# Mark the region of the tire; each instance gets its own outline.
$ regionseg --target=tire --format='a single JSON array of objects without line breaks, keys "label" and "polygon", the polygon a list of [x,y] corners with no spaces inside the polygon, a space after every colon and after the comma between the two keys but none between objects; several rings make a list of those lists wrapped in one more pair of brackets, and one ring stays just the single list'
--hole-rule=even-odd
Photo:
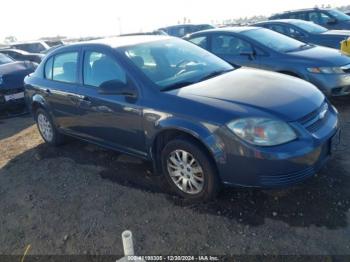
[{"label": "tire", "polygon": [[64,141],[64,135],[60,134],[53,122],[51,117],[50,116],[44,109],[40,108],[35,111],[35,121],[36,121],[39,132],[42,137],[44,141],[50,145],[55,146],[61,145]]},{"label": "tire", "polygon": [[[204,150],[196,143],[188,139],[176,139],[167,143],[161,153],[161,162],[162,170],[171,189],[178,195],[186,199],[196,201],[209,201],[215,198],[219,190],[219,185],[220,185],[217,173],[212,160]],[[182,160],[187,159],[187,162]]]}]

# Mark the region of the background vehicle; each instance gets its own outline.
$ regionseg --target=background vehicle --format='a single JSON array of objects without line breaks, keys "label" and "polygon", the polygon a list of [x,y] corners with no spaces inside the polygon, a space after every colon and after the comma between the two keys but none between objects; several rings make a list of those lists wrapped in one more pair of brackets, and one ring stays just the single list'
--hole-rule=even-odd
[{"label": "background vehicle", "polygon": [[298,77],[308,81],[314,84],[318,87],[326,94],[331,96],[350,95],[350,57],[343,54],[339,50],[307,44],[278,33],[268,29],[256,27],[238,27],[236,28],[229,28],[208,30],[192,34],[184,39],[186,39],[210,51],[233,65],[246,66],[274,71]]},{"label": "background vehicle", "polygon": [[270,17],[269,20],[284,19],[298,19],[302,20],[311,21],[315,23],[325,27],[329,29],[346,30],[350,30],[350,16],[349,16],[338,10],[334,9],[314,8],[309,9],[305,9],[292,11],[288,11],[280,14],[276,14]]},{"label": "background vehicle", "polygon": [[146,32],[132,33],[124,34],[119,35],[121,36],[130,36],[145,35],[168,35],[167,33],[161,30],[154,30],[156,31]]},{"label": "background vehicle", "polygon": [[37,64],[30,62],[23,62],[15,61],[11,58],[5,55],[0,53],[0,109],[1,111],[9,109],[19,108],[24,106],[24,92],[23,81],[26,75],[32,73],[35,69]]},{"label": "background vehicle", "polygon": [[280,20],[273,20],[262,22],[252,25],[266,28],[288,36],[306,43],[308,43],[339,49],[342,41],[346,39],[350,36],[350,31],[342,30],[329,30],[326,28],[311,22],[295,19],[284,19]]},{"label": "background vehicle", "polygon": [[49,47],[60,46],[65,44],[64,41],[60,40],[44,40],[44,41]]},{"label": "background vehicle", "polygon": [[10,56],[12,58],[17,61],[30,61],[38,63],[40,63],[42,59],[45,56],[42,54],[28,53],[28,52],[18,49],[0,49],[0,53]]},{"label": "background vehicle", "polygon": [[31,42],[27,42],[10,44],[10,47],[13,48],[22,50],[26,51],[30,53],[41,53],[50,48],[44,41],[33,41]]},{"label": "background vehicle", "polygon": [[159,30],[164,32],[171,36],[179,37],[183,37],[188,34],[199,31],[204,30],[216,28],[214,26],[207,24],[184,24],[182,25],[178,25],[166,27],[158,29]]},{"label": "background vehicle", "polygon": [[162,36],[135,36],[101,40],[88,43],[70,45],[50,53],[40,65],[36,71],[25,79],[26,91],[26,100],[35,117],[40,132],[45,141],[53,145],[58,145],[67,134],[152,161],[155,173],[162,173],[173,191],[186,198],[198,200],[206,200],[214,197],[221,183],[232,185],[263,187],[280,187],[298,183],[311,176],[324,164],[330,153],[330,143],[338,128],[337,112],[320,91],[311,84],[296,78],[254,69],[235,69],[225,61],[190,43],[177,38]]}]

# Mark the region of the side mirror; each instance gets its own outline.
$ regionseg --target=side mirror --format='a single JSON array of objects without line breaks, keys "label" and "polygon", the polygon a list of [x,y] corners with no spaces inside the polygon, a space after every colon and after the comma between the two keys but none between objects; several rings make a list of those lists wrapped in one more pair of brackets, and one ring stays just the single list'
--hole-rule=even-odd
[{"label": "side mirror", "polygon": [[337,19],[336,18],[332,18],[328,20],[327,23],[329,25],[333,25],[337,23]]},{"label": "side mirror", "polygon": [[125,83],[119,80],[110,80],[105,82],[104,82],[99,86],[98,91],[100,94],[109,95],[122,95],[130,97],[137,97],[137,93],[135,88],[130,84],[129,83]]}]

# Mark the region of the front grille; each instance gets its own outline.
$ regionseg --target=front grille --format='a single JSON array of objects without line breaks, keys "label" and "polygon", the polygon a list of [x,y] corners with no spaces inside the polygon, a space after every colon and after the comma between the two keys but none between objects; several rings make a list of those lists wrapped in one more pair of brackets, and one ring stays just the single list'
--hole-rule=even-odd
[{"label": "front grille", "polygon": [[312,176],[316,173],[314,168],[312,166],[301,171],[296,172],[287,174],[280,175],[262,176],[260,178],[261,185],[273,187],[276,186],[285,186],[299,183]]},{"label": "front grille", "polygon": [[324,102],[318,109],[312,112],[299,120],[298,122],[306,128],[309,132],[314,133],[318,131],[327,121],[330,113],[329,110],[329,106],[327,102]]},{"label": "front grille", "polygon": [[350,64],[342,67],[340,68],[346,73],[350,73]]}]

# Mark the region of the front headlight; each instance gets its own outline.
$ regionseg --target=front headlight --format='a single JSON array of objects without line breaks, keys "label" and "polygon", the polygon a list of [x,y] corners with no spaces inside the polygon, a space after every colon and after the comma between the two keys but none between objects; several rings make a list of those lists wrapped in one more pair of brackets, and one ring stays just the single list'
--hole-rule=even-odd
[{"label": "front headlight", "polygon": [[312,68],[307,68],[308,71],[312,73],[323,74],[343,74],[344,72],[342,68],[340,67],[314,67]]},{"label": "front headlight", "polygon": [[273,146],[278,145],[289,142],[297,138],[297,136],[293,129],[286,123],[281,121],[265,118],[244,118],[242,119],[235,120],[227,124],[228,128],[233,131],[233,133],[248,143],[260,146]]}]

